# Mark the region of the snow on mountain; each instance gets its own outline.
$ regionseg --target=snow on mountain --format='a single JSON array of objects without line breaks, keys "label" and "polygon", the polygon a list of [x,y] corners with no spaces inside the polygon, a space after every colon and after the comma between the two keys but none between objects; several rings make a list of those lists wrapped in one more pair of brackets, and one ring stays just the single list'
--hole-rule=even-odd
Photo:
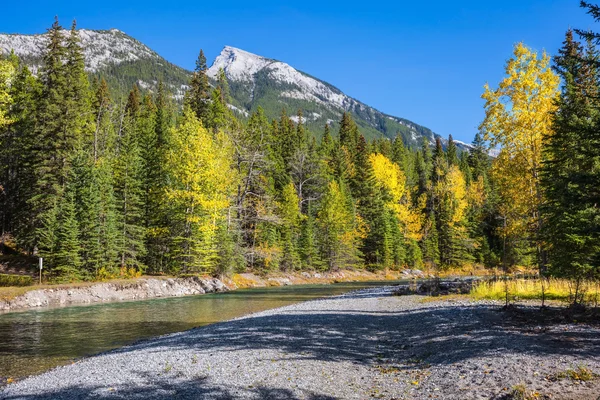
[{"label": "snow on mountain", "polygon": [[[473,145],[459,140],[454,140],[454,141],[458,147],[469,150],[469,151],[473,149],[474,147]],[[488,148],[488,152],[487,152],[489,156],[495,158],[499,156],[500,150],[499,148]]]},{"label": "snow on mountain", "polygon": [[[270,117],[277,117],[283,107],[292,113],[299,108],[303,109],[305,115],[303,121],[320,130],[325,123],[330,124],[339,120],[343,112],[350,112],[366,135],[372,138],[382,134],[391,139],[400,132],[410,146],[419,146],[423,136],[434,144],[436,135],[430,130],[404,119],[385,114],[345,94],[333,86],[296,69],[286,63],[258,55],[230,46],[225,46],[208,71],[209,78],[216,79],[220,69],[223,69],[228,80],[237,87],[232,96],[249,111],[257,104],[264,108]],[[273,95],[278,101],[273,104]],[[297,122],[298,116],[291,119]]]},{"label": "snow on mountain", "polygon": [[264,71],[268,73],[269,77],[278,82],[296,86],[294,90],[280,92],[280,97],[285,97],[316,102],[328,106],[334,106],[348,111],[350,103],[357,102],[338,90],[297,70],[285,63],[260,56],[226,45],[207,72],[210,77],[215,78],[222,67],[229,81],[241,81],[252,84],[257,73]]},{"label": "snow on mountain", "polygon": [[[79,33],[85,57],[86,71],[95,72],[104,67],[111,65],[116,65],[126,61],[135,61],[141,59],[160,59],[160,56],[145,45],[116,29],[101,31],[79,29]],[[31,61],[35,70],[40,65],[43,50],[46,43],[45,34],[28,35],[14,34],[0,34],[0,53],[7,54],[12,50],[20,57]],[[65,37],[69,31],[64,31]]]}]

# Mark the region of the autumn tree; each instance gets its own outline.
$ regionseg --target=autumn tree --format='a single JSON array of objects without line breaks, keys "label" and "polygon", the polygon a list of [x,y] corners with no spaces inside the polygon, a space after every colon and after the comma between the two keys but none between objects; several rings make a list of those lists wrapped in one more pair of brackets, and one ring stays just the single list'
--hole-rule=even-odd
[{"label": "autumn tree", "polygon": [[175,256],[182,271],[214,273],[217,269],[219,262],[218,244],[217,240],[219,230],[227,216],[233,185],[236,176],[232,167],[232,149],[230,141],[223,133],[214,137],[206,130],[190,108],[186,107],[182,120],[177,128],[173,129],[171,135],[171,145],[167,158],[172,185],[167,190],[167,196],[173,203],[174,236]]},{"label": "autumn tree", "polygon": [[485,101],[485,118],[480,127],[485,137],[492,145],[501,147],[500,153],[494,163],[492,173],[497,183],[501,199],[500,212],[506,223],[501,233],[513,243],[524,241],[533,245],[536,251],[538,266],[543,269],[545,262],[540,235],[543,227],[540,209],[543,199],[540,183],[540,175],[542,159],[542,141],[551,135],[552,123],[551,115],[556,108],[555,102],[558,92],[559,78],[550,67],[550,57],[545,53],[539,55],[527,47],[522,42],[514,46],[513,57],[508,60],[505,71],[507,76],[501,81],[497,89],[492,89],[487,83],[482,97]]}]

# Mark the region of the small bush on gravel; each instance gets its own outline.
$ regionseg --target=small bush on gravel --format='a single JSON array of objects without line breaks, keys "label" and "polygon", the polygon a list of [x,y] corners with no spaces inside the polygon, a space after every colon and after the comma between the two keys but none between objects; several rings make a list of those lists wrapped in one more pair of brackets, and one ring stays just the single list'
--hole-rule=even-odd
[{"label": "small bush on gravel", "polygon": [[524,384],[520,384],[512,387],[507,397],[504,398],[507,400],[536,400],[540,398],[539,393],[529,391]]},{"label": "small bush on gravel", "polygon": [[570,379],[574,381],[586,382],[595,379],[598,375],[594,373],[591,369],[584,365],[579,365],[575,368],[571,368],[561,372],[557,373],[554,377],[556,380],[561,379]]}]

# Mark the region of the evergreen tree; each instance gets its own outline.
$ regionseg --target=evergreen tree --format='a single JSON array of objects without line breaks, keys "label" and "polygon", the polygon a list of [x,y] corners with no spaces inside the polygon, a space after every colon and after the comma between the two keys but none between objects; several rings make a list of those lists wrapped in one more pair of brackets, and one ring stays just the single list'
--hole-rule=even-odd
[{"label": "evergreen tree", "polygon": [[123,119],[123,128],[119,138],[118,151],[114,166],[115,182],[115,192],[118,214],[119,233],[117,239],[117,243],[119,251],[119,263],[122,268],[134,268],[139,270],[143,268],[142,260],[146,253],[145,240],[143,190],[142,174],[144,169],[139,140],[140,139],[138,122],[140,109],[140,96],[139,91],[135,85],[129,96]]},{"label": "evergreen tree", "polygon": [[299,251],[303,267],[310,269],[322,269],[322,261],[321,261],[317,244],[318,244],[316,233],[315,220],[312,209],[309,202],[307,213],[302,222],[299,244]]},{"label": "evergreen tree", "polygon": [[342,117],[340,124],[339,134],[338,135],[341,146],[345,146],[351,153],[353,156],[355,150],[359,144],[359,138],[360,134],[357,126],[352,118],[351,113],[345,112]]},{"label": "evergreen tree", "polygon": [[2,187],[0,199],[0,233],[12,232],[15,237],[20,248],[31,251],[32,247],[35,217],[28,202],[31,197],[35,194],[34,190],[36,186],[35,171],[38,140],[35,133],[35,122],[37,102],[39,98],[41,89],[39,81],[33,76],[27,66],[19,61],[15,74],[11,81],[9,94],[12,102],[6,116],[10,123],[0,128],[0,186]]},{"label": "evergreen tree", "polygon": [[454,141],[452,135],[449,135],[447,149],[447,160],[450,165],[458,165],[459,161],[456,143]]},{"label": "evergreen tree", "polygon": [[481,176],[487,177],[487,172],[490,166],[490,158],[487,153],[487,147],[484,140],[483,136],[481,132],[477,132],[475,137],[472,143],[473,146],[469,154],[469,166],[471,167],[472,175],[475,180]]},{"label": "evergreen tree", "polygon": [[201,48],[198,58],[196,62],[196,66],[189,84],[189,88],[185,98],[185,104],[191,108],[195,113],[198,119],[202,121],[205,125],[208,123],[211,95],[211,91],[207,73],[208,69],[205,56],[203,51]]},{"label": "evergreen tree", "polygon": [[56,242],[50,255],[51,264],[53,273],[58,275],[60,279],[68,281],[81,278],[81,272],[79,269],[81,262],[80,256],[81,246],[79,240],[79,230],[76,212],[75,201],[75,194],[73,189],[68,184],[64,196],[58,208],[58,216],[56,219]]},{"label": "evergreen tree", "polygon": [[66,129],[69,124],[66,119],[67,113],[67,95],[68,87],[66,59],[63,30],[57,19],[47,33],[47,44],[43,57],[43,66],[40,72],[42,90],[36,113],[36,132],[37,142],[32,162],[35,176],[35,183],[32,195],[28,200],[32,211],[31,234],[27,240],[27,247],[49,252],[52,248],[41,248],[52,244],[47,239],[51,234],[47,229],[56,229],[56,216],[58,212],[57,207],[63,194],[66,182],[70,169],[70,155],[76,146],[75,139]]},{"label": "evergreen tree", "polygon": [[83,270],[81,275],[97,276],[99,270],[103,265],[100,217],[101,211],[101,195],[99,191],[100,187],[97,173],[93,159],[93,156],[87,154],[80,149],[76,154],[73,161],[73,174],[72,183],[74,192],[75,212],[75,216],[78,223],[78,238],[80,246],[80,251],[81,265]]},{"label": "evergreen tree", "polygon": [[553,117],[552,134],[545,138],[542,184],[546,201],[542,209],[545,221],[545,238],[548,245],[549,259],[552,273],[580,280],[597,274],[600,263],[600,238],[591,232],[600,232],[600,212],[597,207],[600,197],[596,194],[600,175],[595,165],[600,158],[600,136],[597,132],[600,121],[599,92],[598,84],[600,76],[595,60],[589,61],[588,57],[594,57],[594,51],[588,51],[586,55],[581,45],[573,39],[572,31],[568,31],[563,45],[554,61],[556,71],[562,78],[564,85]]}]

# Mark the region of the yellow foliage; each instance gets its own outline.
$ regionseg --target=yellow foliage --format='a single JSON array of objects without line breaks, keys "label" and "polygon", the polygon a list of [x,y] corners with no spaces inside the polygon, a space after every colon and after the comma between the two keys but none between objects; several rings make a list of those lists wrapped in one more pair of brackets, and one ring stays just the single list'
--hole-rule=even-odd
[{"label": "yellow foliage", "polygon": [[399,166],[381,154],[370,154],[370,160],[376,181],[378,185],[389,193],[391,200],[387,205],[395,214],[400,222],[405,237],[415,240],[421,240],[421,231],[423,222],[421,213],[416,209],[413,208],[410,200],[410,194],[406,187],[406,178]]},{"label": "yellow foliage", "polygon": [[280,213],[284,220],[287,225],[291,227],[296,227],[300,222],[301,215],[300,210],[300,201],[295,189],[294,185],[291,181],[283,188],[282,195],[282,200],[279,204]]},{"label": "yellow foliage", "polygon": [[541,202],[541,192],[539,186],[539,171],[541,163],[542,139],[551,134],[551,114],[556,108],[555,100],[558,95],[559,79],[550,67],[550,57],[544,52],[541,57],[522,43],[515,45],[513,58],[509,59],[506,66],[506,76],[500,83],[498,89],[492,89],[486,84],[482,97],[485,101],[485,118],[480,127],[486,138],[494,146],[500,146],[501,150],[492,167],[492,175],[496,180],[502,200],[501,205],[501,213],[508,217],[506,234],[524,235],[526,231],[538,218],[538,208]]},{"label": "yellow foliage", "polygon": [[173,184],[167,191],[167,197],[185,213],[186,240],[194,244],[192,251],[196,256],[196,264],[211,260],[216,252],[216,237],[219,224],[225,219],[236,180],[236,174],[232,167],[233,153],[233,145],[224,133],[218,132],[214,135],[208,132],[190,109],[186,107],[181,124],[172,130],[171,147],[168,156],[168,165]]},{"label": "yellow foliage", "polygon": [[[542,282],[539,278],[534,280],[512,280],[508,282],[508,290],[510,298],[525,299],[535,299],[540,300],[542,297]],[[545,280],[544,287],[545,298],[549,300],[571,301],[575,291],[574,282],[564,279],[556,279],[552,278]],[[486,299],[505,300],[505,282],[501,280],[489,282],[483,282],[473,288],[471,292],[471,296],[477,299]],[[580,289],[584,294],[583,298],[586,302],[598,302],[598,293],[599,285],[595,282],[587,281],[582,283]]]},{"label": "yellow foliage", "polygon": [[336,268],[356,263],[356,250],[359,240],[366,236],[366,225],[360,216],[354,214],[347,204],[347,200],[343,188],[335,180],[329,183],[328,190],[323,199],[322,206],[318,214],[318,222],[325,235],[324,243],[327,250],[330,266]]},{"label": "yellow foliage", "polygon": [[11,123],[10,119],[7,118],[8,109],[12,103],[12,100],[9,92],[11,83],[15,73],[15,69],[13,63],[7,60],[0,60],[0,128],[1,128]]},{"label": "yellow foliage", "polygon": [[463,220],[468,205],[467,198],[467,191],[464,177],[458,166],[452,165],[449,169],[446,175],[446,189],[451,198],[452,210],[451,224],[457,224]]},{"label": "yellow foliage", "polygon": [[477,180],[472,182],[471,183],[468,188],[467,197],[470,204],[476,207],[482,207],[484,203],[486,198],[485,193],[484,181],[483,176],[479,176]]}]

